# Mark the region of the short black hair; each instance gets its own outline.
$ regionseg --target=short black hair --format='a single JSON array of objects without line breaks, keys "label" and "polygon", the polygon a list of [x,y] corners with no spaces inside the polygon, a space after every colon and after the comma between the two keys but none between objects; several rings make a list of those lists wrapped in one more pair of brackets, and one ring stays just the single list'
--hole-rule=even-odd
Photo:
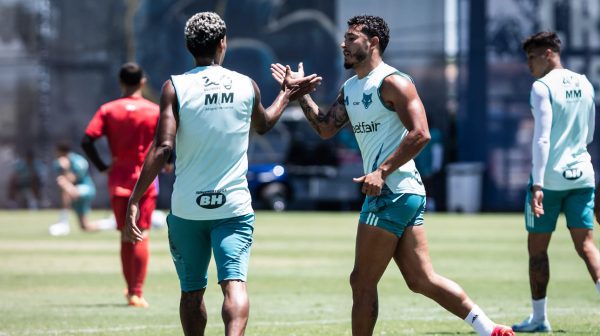
[{"label": "short black hair", "polygon": [[143,69],[137,63],[129,62],[122,65],[119,74],[119,78],[122,83],[129,86],[134,86],[139,85],[144,75]]},{"label": "short black hair", "polygon": [[355,16],[349,19],[347,23],[349,27],[351,26],[362,25],[361,31],[369,37],[369,38],[377,36],[379,38],[379,42],[381,54],[383,54],[389,42],[389,28],[386,22],[381,17],[368,15],[358,15],[360,16]]},{"label": "short black hair", "polygon": [[215,55],[217,47],[226,34],[226,25],[219,15],[213,12],[201,12],[192,16],[186,23],[184,32],[185,34],[186,47],[194,57],[211,57]]},{"label": "short black hair", "polygon": [[57,152],[65,154],[69,153],[71,151],[71,147],[69,142],[65,140],[61,140],[56,144],[56,148]]},{"label": "short black hair", "polygon": [[560,53],[561,49],[561,41],[556,33],[552,32],[543,31],[534,34],[525,39],[522,43],[522,48],[525,53],[527,53],[533,49],[542,48],[546,48],[550,49],[554,52]]}]

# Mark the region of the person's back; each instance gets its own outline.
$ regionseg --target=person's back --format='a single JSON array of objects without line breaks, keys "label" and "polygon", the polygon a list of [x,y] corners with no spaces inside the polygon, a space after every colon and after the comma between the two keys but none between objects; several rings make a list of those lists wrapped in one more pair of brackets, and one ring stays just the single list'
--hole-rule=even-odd
[{"label": "person's back", "polygon": [[250,197],[246,179],[247,167],[247,152],[251,118],[254,102],[254,91],[251,81],[248,77],[219,66],[201,66],[178,76],[172,76],[172,80],[177,96],[179,107],[179,125],[176,137],[176,176],[172,197],[172,212],[177,216],[188,219],[213,219],[246,214],[252,211]]},{"label": "person's back", "polygon": [[594,172],[590,155],[587,150],[587,144],[592,140],[594,129],[594,89],[585,76],[566,69],[554,69],[538,80],[546,85],[549,91],[552,110],[552,121],[549,146],[549,155],[544,180],[546,189],[555,190],[563,190],[590,187],[594,187]]},{"label": "person's back", "polygon": [[[86,131],[91,137],[95,138],[105,135],[110,148],[112,159],[108,182],[111,195],[124,196],[128,197],[131,193],[139,175],[146,154],[153,140],[159,116],[158,105],[142,97],[128,96],[107,103],[101,106],[97,114]],[[152,186],[151,192],[156,193]]]}]

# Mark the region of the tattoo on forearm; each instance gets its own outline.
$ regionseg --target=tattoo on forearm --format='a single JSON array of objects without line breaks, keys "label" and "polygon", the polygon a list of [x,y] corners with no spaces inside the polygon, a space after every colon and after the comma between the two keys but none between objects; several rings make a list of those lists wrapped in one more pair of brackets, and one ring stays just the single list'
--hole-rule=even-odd
[{"label": "tattoo on forearm", "polygon": [[308,121],[315,130],[320,133],[324,128],[331,127],[338,129],[342,127],[347,123],[349,119],[347,114],[344,110],[343,99],[340,103],[338,99],[329,110],[325,112],[319,109],[315,103],[306,98],[303,99],[300,99],[300,105]]}]

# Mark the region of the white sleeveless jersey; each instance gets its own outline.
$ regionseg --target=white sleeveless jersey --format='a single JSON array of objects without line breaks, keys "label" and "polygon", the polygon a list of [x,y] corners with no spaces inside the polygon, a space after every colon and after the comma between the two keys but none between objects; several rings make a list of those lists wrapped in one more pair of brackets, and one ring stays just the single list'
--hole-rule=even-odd
[{"label": "white sleeveless jersey", "polygon": [[594,89],[585,76],[566,69],[555,69],[538,80],[549,88],[552,111],[552,122],[550,135],[549,154],[544,177],[544,188],[552,190],[564,190],[591,187],[595,187],[594,178],[594,172],[590,155],[587,150],[588,139],[592,139],[593,134],[587,134],[594,131],[594,126],[589,123],[594,120]]},{"label": "white sleeveless jersey", "polygon": [[179,106],[179,119],[176,140],[175,182],[173,187],[171,211],[175,216],[192,220],[208,220],[235,217],[253,212],[246,176],[248,167],[247,154],[251,118],[254,102],[254,90],[250,78],[219,66],[196,67],[182,75],[170,76],[176,92]]},{"label": "white sleeveless jersey", "polygon": [[[356,75],[346,81],[343,87],[345,105],[356,138],[360,148],[363,160],[363,166],[365,174],[372,172],[378,168],[398,147],[408,132],[396,112],[386,107],[382,101],[379,90],[383,80],[390,75],[396,74],[412,80],[409,76],[382,62],[365,77],[360,80]],[[388,175],[382,192],[403,193],[409,193],[421,195],[425,195],[425,190],[419,174],[412,159]],[[386,190],[385,186],[390,189]]]}]

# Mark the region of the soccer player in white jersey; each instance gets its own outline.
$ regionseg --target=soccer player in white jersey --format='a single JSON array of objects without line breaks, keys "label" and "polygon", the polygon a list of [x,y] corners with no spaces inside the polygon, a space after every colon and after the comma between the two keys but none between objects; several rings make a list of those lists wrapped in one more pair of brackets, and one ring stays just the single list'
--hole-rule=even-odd
[{"label": "soccer player in white jersey", "polygon": [[[355,76],[346,81],[333,105],[326,111],[321,111],[308,94],[298,99],[306,117],[312,126],[322,138],[330,138],[350,121],[361,151],[365,175],[354,179],[358,183],[362,183],[362,191],[366,196],[360,215],[357,232],[354,268],[350,277],[353,296],[352,319],[352,335],[372,335],[378,314],[377,284],[392,259],[394,260],[411,290],[429,297],[474,328],[479,335],[489,336],[514,335],[510,327],[494,324],[467,295],[458,284],[437,274],[433,269],[430,259],[423,221],[425,206],[425,191],[413,159],[430,139],[425,110],[411,78],[383,62],[382,55],[389,41],[389,29],[385,21],[379,17],[363,15],[350,18],[342,46],[345,69],[354,69]],[[282,83],[286,68],[279,64],[273,64],[272,68],[273,78]],[[303,74],[299,66],[299,76]]]},{"label": "soccer player in white jersey", "polygon": [[130,241],[141,241],[143,237],[136,223],[142,196],[166,162],[176,143],[175,180],[172,198],[172,208],[168,218],[169,244],[181,286],[180,313],[181,324],[185,335],[203,335],[207,321],[204,294],[207,283],[207,272],[212,250],[217,267],[217,275],[224,297],[222,312],[226,335],[244,335],[249,313],[249,303],[246,286],[248,260],[252,243],[254,215],[246,179],[248,139],[251,127],[261,134],[273,127],[290,101],[313,91],[322,79],[314,75],[296,79],[286,78],[286,82],[270,107],[265,109],[261,103],[260,92],[255,82],[248,77],[221,66],[227,48],[225,23],[216,13],[203,12],[193,15],[187,22],[185,28],[186,46],[194,58],[197,67],[181,75],[173,76],[163,84],[160,102],[160,116],[156,137],[148,152],[140,176],[129,200],[125,232]]},{"label": "soccer player in white jersey", "polygon": [[525,222],[528,233],[529,275],[533,313],[521,323],[513,326],[513,330],[521,332],[547,332],[551,330],[546,311],[547,289],[549,278],[549,261],[547,251],[559,214],[564,212],[569,230],[577,253],[584,261],[598,291],[600,291],[600,254],[594,242],[593,232],[594,210],[594,172],[587,146],[593,139],[595,115],[594,91],[592,86],[585,76],[563,68],[560,57],[561,42],[555,32],[540,32],[527,38],[522,45],[527,58],[529,70],[536,79],[532,86],[530,100],[534,121],[534,134],[532,144],[533,167],[525,207]]}]

